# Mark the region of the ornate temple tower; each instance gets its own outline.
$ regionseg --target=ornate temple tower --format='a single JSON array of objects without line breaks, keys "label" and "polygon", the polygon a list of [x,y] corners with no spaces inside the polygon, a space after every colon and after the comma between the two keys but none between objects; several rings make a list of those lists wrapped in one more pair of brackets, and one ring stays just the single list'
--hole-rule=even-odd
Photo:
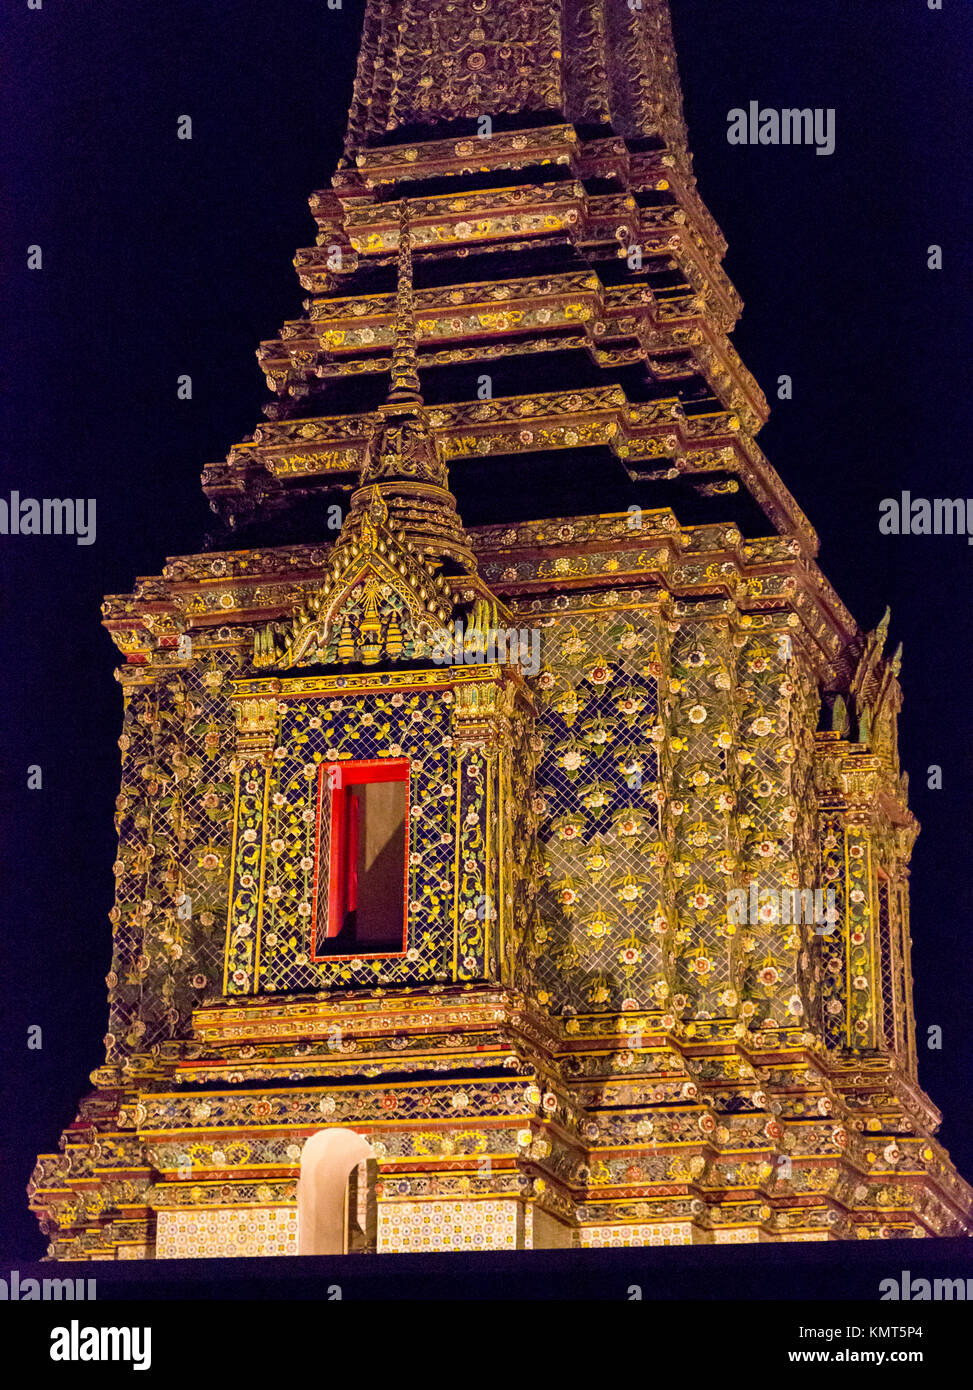
[{"label": "ornate temple tower", "polygon": [[816,533],[756,443],[768,405],[728,340],[742,305],[720,266],[725,243],[694,187],[666,0],[368,0],[344,157],[329,189],[310,198],[319,235],[296,259],[306,312],[258,352],[273,397],[262,425],[203,478],[227,539],[104,603],[105,623],[122,653],[125,705],[107,1057],[57,1155],[41,1155],[29,1190],[56,1259],[155,1258],[353,1249],[403,1251],[844,1239],[969,1233],[972,1195],[933,1136],[940,1116],[918,1086],[909,963],[908,858],[917,831],[898,762],[899,656],[885,655],[887,621],[863,634],[815,564]]}]

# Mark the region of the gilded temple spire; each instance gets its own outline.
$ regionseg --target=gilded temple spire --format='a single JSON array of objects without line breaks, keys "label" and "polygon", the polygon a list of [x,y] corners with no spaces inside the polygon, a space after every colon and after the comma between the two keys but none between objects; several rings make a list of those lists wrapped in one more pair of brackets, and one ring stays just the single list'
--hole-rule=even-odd
[{"label": "gilded temple spire", "polygon": [[[106,623],[125,659],[126,712],[107,1061],[57,1153],[41,1155],[29,1191],[57,1259],[555,1248],[849,1240],[971,1233],[973,1197],[934,1138],[939,1115],[917,1086],[907,867],[916,829],[897,752],[900,656],[885,657],[889,617],[865,635],[813,562],[815,532],[754,440],[769,407],[728,339],[741,304],[720,265],[726,244],[692,183],[666,0],[368,0],[344,168],[311,202],[319,232],[296,259],[308,313],[260,351],[279,410],[205,479],[214,510],[261,520],[259,547],[172,558],[163,574],[105,602]],[[319,1157],[351,1124],[375,1146],[344,1183]],[[326,1176],[334,1249],[303,1246],[324,1207],[307,1206],[316,1172]],[[165,787],[186,772],[207,814],[166,813]],[[339,497],[342,529],[324,544],[321,501]],[[301,528],[298,545],[264,540],[281,515]],[[421,379],[413,252],[421,226]],[[473,534],[464,531],[448,475],[462,484]]]},{"label": "gilded temple spire", "polygon": [[404,199],[400,201],[399,220],[398,271],[393,355],[391,369],[391,385],[387,401],[391,405],[423,405],[422,400],[418,364],[417,339],[413,285],[412,238],[408,200]]},{"label": "gilded temple spire", "polygon": [[376,487],[401,533],[417,546],[419,553],[438,565],[447,559],[469,574],[477,568],[448,483],[448,472],[442,450],[428,422],[419,377],[413,276],[411,215],[407,198],[400,200],[398,214],[397,282],[389,392],[367,444],[359,481],[342,535],[356,531],[362,511],[371,505]]},{"label": "gilded temple spire", "polygon": [[345,146],[346,157],[354,161],[363,150],[388,143],[390,133],[434,128],[443,121],[500,116],[529,128],[554,115],[568,122],[666,146],[684,168],[690,160],[667,0],[508,0],[371,0],[367,0],[359,59]]}]

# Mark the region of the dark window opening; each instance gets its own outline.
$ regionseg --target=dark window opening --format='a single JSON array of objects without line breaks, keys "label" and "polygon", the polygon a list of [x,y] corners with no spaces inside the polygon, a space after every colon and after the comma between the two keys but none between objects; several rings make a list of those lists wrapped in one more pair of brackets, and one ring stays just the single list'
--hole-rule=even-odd
[{"label": "dark window opening", "polygon": [[405,759],[322,766],[320,771],[317,870],[314,930],[315,957],[402,953],[405,949],[407,882],[408,794],[408,763]]}]

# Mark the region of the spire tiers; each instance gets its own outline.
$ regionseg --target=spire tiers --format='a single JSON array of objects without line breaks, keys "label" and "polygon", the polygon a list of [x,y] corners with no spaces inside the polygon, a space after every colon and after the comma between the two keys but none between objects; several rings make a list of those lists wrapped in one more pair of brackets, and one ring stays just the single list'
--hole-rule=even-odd
[{"label": "spire tiers", "polygon": [[475,559],[456,507],[455,496],[449,491],[447,468],[439,446],[427,422],[419,378],[412,261],[409,200],[402,199],[399,206],[396,297],[391,382],[386,403],[379,410],[380,421],[368,440],[358,488],[353,494],[344,530],[357,532],[364,512],[373,506],[375,495],[380,496],[396,529],[400,530],[426,559],[438,565],[446,561],[471,576],[476,570]]},{"label": "spire tiers", "polygon": [[[768,414],[767,401],[728,340],[742,305],[721,264],[726,245],[675,145],[653,141],[640,148],[564,124],[528,128],[403,142],[363,149],[310,203],[318,226],[316,243],[295,257],[308,311],[257,353],[275,397],[253,439],[207,470],[203,482],[214,509],[231,522],[290,508],[300,496],[390,478],[401,446],[375,434],[375,397],[382,426],[410,433],[410,473],[421,456],[425,481],[446,488],[437,450],[460,489],[472,458],[497,472],[498,494],[520,492],[516,474],[548,465],[532,456],[564,451],[568,470],[576,449],[599,449],[596,476],[662,488],[665,505],[688,493],[692,516],[733,517],[754,528],[753,507],[764,513],[770,530],[793,536],[809,556],[818,550],[814,529],[754,441]],[[565,364],[557,390],[548,389],[560,354]],[[413,286],[413,262],[423,278]],[[395,293],[388,280],[398,266]]]},{"label": "spire tiers", "polygon": [[580,125],[610,130],[629,139],[650,138],[666,144],[687,167],[689,158],[667,0],[643,0],[631,7],[626,0],[409,0],[368,0],[345,149],[352,161],[363,148],[387,143],[395,134],[454,120],[502,116],[527,126],[554,115]]},{"label": "spire tiers", "polygon": [[426,559],[436,564],[451,562],[450,567],[474,576],[477,567],[470,540],[465,531],[456,508],[455,497],[447,489],[404,480],[388,480],[373,484],[363,479],[362,486],[352,494],[351,505],[345,527],[356,526],[360,514],[369,504],[372,491],[375,486],[388,509],[393,527],[403,532]]}]

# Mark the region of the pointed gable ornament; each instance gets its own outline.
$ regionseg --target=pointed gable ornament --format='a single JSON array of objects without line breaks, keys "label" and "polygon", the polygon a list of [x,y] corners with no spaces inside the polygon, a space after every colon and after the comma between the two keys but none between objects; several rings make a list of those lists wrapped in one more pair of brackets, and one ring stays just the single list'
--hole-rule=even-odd
[{"label": "pointed gable ornament", "polygon": [[426,656],[451,615],[453,603],[449,585],[401,531],[390,530],[388,509],[377,486],[369,490],[368,507],[349,517],[332,555],[329,574],[322,586],[306,597],[290,621],[268,625],[255,635],[254,666],[281,669],[320,664],[360,664],[368,666]]},{"label": "pointed gable ornament", "polygon": [[395,337],[389,394],[367,448],[360,482],[329,560],[329,574],[321,587],[306,595],[291,620],[269,624],[255,632],[254,665],[279,669],[320,664],[376,664],[428,657],[454,613],[453,591],[442,567],[476,581],[476,564],[448,485],[447,467],[426,418],[419,380],[409,209],[405,199],[400,205]]}]

